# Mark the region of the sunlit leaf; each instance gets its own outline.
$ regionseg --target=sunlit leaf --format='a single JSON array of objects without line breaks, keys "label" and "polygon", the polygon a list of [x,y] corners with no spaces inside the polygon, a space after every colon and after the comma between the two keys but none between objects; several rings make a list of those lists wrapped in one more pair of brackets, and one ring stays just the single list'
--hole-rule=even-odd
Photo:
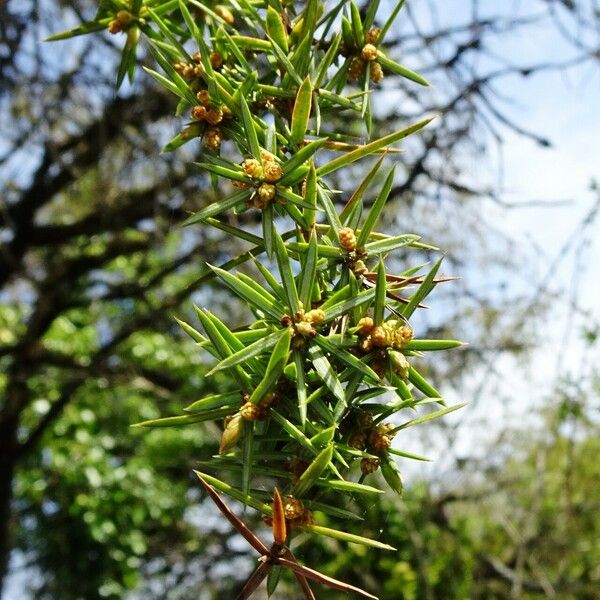
[{"label": "sunlit leaf", "polygon": [[420,130],[433,120],[436,117],[429,117],[410,126],[404,129],[391,134],[360,147],[333,160],[320,167],[317,171],[318,176],[322,176],[349,165],[358,160],[374,153]]},{"label": "sunlit leaf", "polygon": [[332,445],[328,445],[322,450],[306,469],[295,484],[292,490],[292,494],[298,497],[302,498],[316,482],[322,473],[326,470],[330,463],[332,458],[334,449]]},{"label": "sunlit leaf", "polygon": [[302,144],[304,138],[310,117],[312,104],[312,96],[313,88],[310,79],[307,77],[302,83],[298,90],[292,114],[291,127],[291,142],[296,145]]},{"label": "sunlit leaf", "polygon": [[336,539],[342,541],[359,544],[385,550],[390,550],[395,551],[395,548],[387,544],[368,538],[349,533],[317,525],[305,525],[301,527],[308,531]]}]

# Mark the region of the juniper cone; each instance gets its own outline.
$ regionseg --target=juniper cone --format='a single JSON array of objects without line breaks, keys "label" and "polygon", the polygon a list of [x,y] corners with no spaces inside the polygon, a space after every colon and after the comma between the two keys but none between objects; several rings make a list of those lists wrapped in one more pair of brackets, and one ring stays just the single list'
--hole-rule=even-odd
[{"label": "juniper cone", "polygon": [[[463,405],[448,406],[419,370],[426,352],[456,348],[460,341],[419,339],[409,321],[438,283],[450,280],[437,275],[442,259],[422,271],[439,249],[411,233],[384,234],[376,229],[396,178],[394,163],[395,144],[431,123],[433,115],[382,137],[373,136],[372,102],[386,71],[406,78],[406,85],[427,85],[426,79],[385,56],[385,39],[404,2],[398,2],[390,14],[383,14],[374,1],[362,13],[354,2],[345,0],[330,7],[319,0],[297,3],[267,2],[206,4],[193,0],[114,0],[102,2],[94,20],[49,39],[58,40],[105,30],[124,39],[122,58],[116,77],[117,87],[136,74],[138,45],[143,44],[155,58],[155,66],[143,70],[176,97],[180,132],[163,149],[171,152],[186,144],[196,144],[198,169],[210,175],[218,190],[218,199],[186,219],[185,226],[218,228],[246,242],[249,251],[205,271],[239,298],[253,318],[245,328],[232,330],[218,315],[197,306],[198,324],[181,323],[184,329],[215,362],[209,376],[226,372],[229,388],[184,407],[181,415],[138,423],[138,427],[192,426],[215,420],[223,424],[219,455],[201,466],[200,482],[229,520],[243,530],[218,498],[217,490],[262,513],[276,528],[276,552],[248,535],[264,559],[239,596],[248,598],[266,576],[270,594],[278,584],[268,567],[275,563],[292,569],[306,598],[314,597],[306,578],[340,589],[357,590],[300,565],[283,543],[300,531],[393,551],[385,542],[362,537],[347,508],[346,496],[380,493],[378,472],[396,494],[403,486],[393,455],[402,429],[441,417]],[[353,189],[334,190],[335,174],[356,162],[374,159],[363,181]],[[259,214],[262,234],[232,224],[227,215]],[[386,261],[398,251],[415,257],[400,273],[389,273]],[[276,499],[255,487],[257,478],[272,481]],[[322,527],[318,514],[326,514],[338,528]],[[346,123],[343,131],[334,130],[341,112]],[[432,412],[421,408],[440,405]]]}]

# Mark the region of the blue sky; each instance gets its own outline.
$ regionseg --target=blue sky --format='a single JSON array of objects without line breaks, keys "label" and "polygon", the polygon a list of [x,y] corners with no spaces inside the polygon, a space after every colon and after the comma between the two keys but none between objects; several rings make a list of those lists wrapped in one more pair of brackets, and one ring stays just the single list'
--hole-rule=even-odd
[{"label": "blue sky", "polygon": [[[505,99],[501,109],[519,125],[548,139],[552,145],[548,149],[501,126],[502,146],[491,144],[488,156],[465,156],[465,183],[489,186],[503,202],[514,207],[507,209],[490,200],[480,199],[483,218],[512,239],[519,254],[519,269],[511,275],[512,286],[530,294],[533,307],[538,289],[555,294],[552,306],[537,326],[534,351],[525,359],[499,355],[493,368],[503,375],[502,381],[491,373],[490,365],[483,364],[469,377],[464,390],[441,389],[450,403],[472,400],[470,406],[445,418],[447,423],[464,423],[458,431],[408,430],[396,444],[405,450],[424,453],[434,460],[426,466],[401,460],[401,466],[407,478],[427,476],[436,480],[454,481],[446,470],[453,463],[442,458],[451,446],[451,454],[474,456],[485,453],[501,430],[511,426],[534,425],[538,409],[551,398],[559,377],[585,375],[594,359],[581,341],[582,326],[600,322],[600,217],[582,231],[581,224],[600,198],[600,190],[589,189],[594,178],[600,182],[600,61],[596,59],[562,72],[551,69],[526,77],[511,75],[498,80],[494,88]],[[507,64],[524,66],[574,58],[580,53],[548,24],[500,36],[487,47],[485,56],[475,58],[469,65],[480,73]],[[450,0],[410,2],[411,10],[422,31],[429,32],[432,6],[437,10],[438,27],[467,22],[472,3]],[[548,3],[535,1],[501,3],[484,0],[479,3],[482,15],[502,13],[510,18],[540,13]],[[516,324],[528,320],[528,313],[511,305],[504,309]],[[474,267],[462,276],[478,278],[485,287],[490,271]],[[583,316],[573,313],[572,301],[587,314]],[[396,31],[410,27],[400,16]],[[585,39],[583,32],[574,29],[575,36]],[[431,298],[432,313],[436,310],[435,297]],[[423,65],[408,64],[418,72]],[[523,328],[515,328],[514,336],[522,334]]]}]

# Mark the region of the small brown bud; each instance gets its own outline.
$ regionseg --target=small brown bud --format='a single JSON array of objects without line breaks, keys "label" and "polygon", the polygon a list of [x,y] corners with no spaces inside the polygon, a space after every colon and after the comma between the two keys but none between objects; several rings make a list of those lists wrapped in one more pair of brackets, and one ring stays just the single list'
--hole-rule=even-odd
[{"label": "small brown bud", "polygon": [[381,81],[384,77],[384,73],[381,65],[377,62],[374,61],[369,64],[369,68],[370,78],[373,83],[377,83]]},{"label": "small brown bud", "polygon": [[365,475],[371,474],[375,472],[379,467],[381,461],[377,458],[363,458],[360,464],[361,472]]},{"label": "small brown bud", "polygon": [[272,404],[278,400],[277,395],[273,392],[268,392],[262,399],[259,404],[262,408],[267,408]]},{"label": "small brown bud", "polygon": [[205,131],[203,138],[203,144],[206,149],[212,151],[218,151],[220,147],[222,139],[222,135],[220,129],[211,127]]},{"label": "small brown bud", "polygon": [[365,411],[361,411],[356,414],[356,421],[357,427],[361,430],[363,430],[371,428],[373,424],[373,417],[371,413]]},{"label": "small brown bud", "polygon": [[265,409],[261,406],[250,402],[246,402],[241,408],[240,413],[243,419],[249,421],[255,421],[262,420],[266,416]]},{"label": "small brown bud", "polygon": [[360,432],[356,432],[351,435],[349,442],[349,446],[359,450],[365,450],[367,443],[367,437],[364,433]]},{"label": "small brown bud", "polygon": [[357,242],[354,230],[348,227],[343,227],[339,232],[338,236],[339,242],[341,247],[348,252],[355,251]]},{"label": "small brown bud", "polygon": [[196,63],[200,64],[202,60],[202,56],[200,52],[196,52],[192,57],[192,60]]},{"label": "small brown bud", "polygon": [[281,179],[283,175],[283,170],[279,164],[273,161],[268,161],[263,164],[264,180],[269,183],[275,183]]},{"label": "small brown bud", "polygon": [[241,189],[247,189],[252,186],[248,183],[236,180],[231,180],[231,184],[235,187]]},{"label": "small brown bud", "polygon": [[368,43],[362,48],[361,52],[361,56],[363,60],[370,62],[376,60],[378,55],[377,52],[377,48],[372,44]]},{"label": "small brown bud", "polygon": [[375,326],[371,332],[371,339],[374,346],[382,348],[388,346],[388,336],[386,330],[381,326]]},{"label": "small brown bud", "polygon": [[358,323],[359,330],[357,331],[362,335],[369,335],[373,329],[374,325],[374,322],[372,318],[367,316],[360,319]]},{"label": "small brown bud", "polygon": [[210,96],[208,90],[204,89],[201,90],[196,93],[196,97],[198,101],[201,105],[205,107],[209,107],[211,105]]},{"label": "small brown bud", "polygon": [[197,120],[205,120],[208,112],[205,106],[194,106],[192,109],[191,114],[192,118],[196,119]]},{"label": "small brown bud", "polygon": [[230,9],[222,5],[218,5],[214,7],[214,12],[224,20],[227,24],[232,25],[234,21],[234,17]]},{"label": "small brown bud", "polygon": [[213,68],[213,69],[217,69],[221,67],[223,63],[223,59],[220,53],[216,52],[212,52],[210,55],[209,59],[210,63]]},{"label": "small brown bud", "polygon": [[381,32],[381,29],[377,27],[372,27],[365,35],[365,44],[370,44],[375,45],[378,43]]},{"label": "small brown bud", "polygon": [[348,74],[350,81],[355,81],[360,80],[364,73],[365,69],[365,62],[359,57],[355,57],[352,61],[349,68]]},{"label": "small brown bud", "polygon": [[284,513],[286,520],[294,521],[300,519],[304,515],[305,509],[303,503],[298,499],[291,496],[287,496],[284,498],[283,505]]},{"label": "small brown bud", "polygon": [[380,433],[378,429],[371,432],[369,439],[369,447],[373,453],[378,454],[383,452],[388,449],[391,445],[391,440],[389,436],[384,434]]},{"label": "small brown bud", "polygon": [[292,325],[293,323],[291,316],[287,315],[283,315],[280,322],[283,328],[284,327],[288,327]]},{"label": "small brown bud", "polygon": [[369,336],[365,338],[361,340],[360,339],[359,346],[360,350],[365,354],[370,352],[373,348],[373,344],[370,336]]},{"label": "small brown bud", "polygon": [[211,125],[215,125],[219,123],[223,120],[223,114],[221,110],[217,108],[212,108],[208,110],[205,118],[207,122],[211,124]]},{"label": "small brown bud", "polygon": [[115,19],[116,20],[111,20],[108,25],[108,29],[109,33],[114,34],[115,34],[119,33],[123,31],[123,27],[119,21]]}]

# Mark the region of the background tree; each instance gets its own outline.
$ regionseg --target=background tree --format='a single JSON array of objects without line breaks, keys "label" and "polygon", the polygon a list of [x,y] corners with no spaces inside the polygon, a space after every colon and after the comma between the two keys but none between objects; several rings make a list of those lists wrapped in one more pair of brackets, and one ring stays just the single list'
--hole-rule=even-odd
[{"label": "background tree", "polygon": [[598,523],[594,517],[600,505],[600,495],[595,484],[599,476],[597,460],[599,424],[598,417],[599,399],[598,374],[593,362],[598,351],[597,340],[585,345],[590,358],[583,372],[572,371],[568,378],[558,381],[540,422],[527,424],[525,428],[505,431],[486,448],[487,459],[464,466],[457,482],[437,491],[429,481],[411,486],[401,501],[386,499],[375,504],[366,503],[363,514],[375,536],[383,525],[386,539],[393,539],[400,552],[396,558],[377,551],[364,553],[359,548],[347,549],[319,544],[305,544],[311,560],[322,563],[327,560],[331,572],[358,585],[368,585],[382,599],[453,598],[593,599],[597,593],[600,577],[598,569]]},{"label": "background tree", "polygon": [[[152,158],[171,132],[162,119],[172,108],[167,99],[142,78],[120,98],[113,97],[113,72],[120,40],[108,38],[92,51],[88,39],[76,47],[48,50],[36,41],[94,11],[94,3],[78,2],[67,8],[58,3],[1,3],[1,36],[8,49],[0,58],[2,73],[2,141],[0,163],[3,182],[0,276],[2,286],[0,357],[3,373],[0,385],[0,524],[19,524],[18,539],[29,561],[43,570],[38,584],[52,598],[88,583],[90,574],[62,570],[58,558],[63,539],[88,540],[99,557],[98,582],[89,582],[89,598],[103,587],[116,597],[135,584],[131,574],[139,570],[136,556],[141,556],[142,571],[151,569],[153,556],[166,556],[164,542],[172,538],[148,525],[143,544],[126,543],[119,547],[119,527],[86,522],[84,509],[72,511],[72,499],[82,500],[94,477],[87,464],[79,466],[44,458],[65,453],[87,427],[89,436],[81,452],[90,454],[104,434],[120,438],[98,461],[110,467],[94,467],[101,474],[134,453],[149,462],[158,460],[163,443],[137,442],[125,428],[133,420],[129,411],[116,411],[125,389],[136,389],[136,406],[145,400],[149,417],[169,412],[167,401],[177,407],[204,391],[194,347],[182,345],[179,367],[166,366],[160,356],[177,356],[170,343],[180,334],[166,313],[186,314],[189,298],[202,282],[204,267],[197,254],[213,262],[234,252],[226,235],[207,244],[197,233],[182,235],[171,227],[188,213],[212,201],[207,183],[182,167],[192,148],[166,161]],[[457,26],[422,24],[425,13],[410,12],[412,27],[406,23],[396,33],[397,47],[407,65],[420,67],[436,87],[435,103],[387,78],[401,112],[387,114],[390,127],[428,109],[440,109],[447,115],[434,131],[405,153],[406,177],[394,192],[399,201],[389,217],[419,224],[419,230],[450,249],[454,272],[463,273],[472,268],[472,249],[463,244],[461,232],[448,227],[447,214],[479,215],[476,199],[493,192],[478,188],[464,174],[465,154],[498,141],[508,128],[527,134],[523,123],[512,123],[504,113],[493,83],[503,79],[597,59],[593,6],[585,3],[540,2],[532,16],[511,21],[477,3]],[[571,42],[575,54],[560,61],[498,66],[478,59],[513,30],[532,31],[541,26],[554,27]],[[483,319],[506,301],[506,296],[481,296],[465,284],[452,294],[471,297],[470,303],[456,303],[457,311],[475,314],[470,340],[479,361],[484,351],[494,356],[506,346],[498,317]],[[178,473],[156,472],[167,480],[154,486],[168,503],[170,481],[179,481],[189,465],[177,462]],[[185,501],[178,505],[183,540],[191,539],[195,530],[184,517]],[[130,506],[134,496],[142,507],[155,503],[132,488],[122,505]],[[56,481],[63,478],[68,467],[75,469],[71,496]],[[7,562],[9,536],[0,531],[0,563]],[[204,454],[183,441],[172,442],[186,445],[190,463]],[[455,365],[438,365],[445,381],[450,382]],[[173,577],[186,561],[182,553],[171,561]],[[505,258],[491,252],[502,236],[495,237],[489,257],[502,266]],[[85,426],[85,407],[94,407],[94,422]],[[109,558],[114,547],[133,559],[128,567],[118,552]],[[484,347],[476,343],[480,334],[491,335]],[[71,576],[74,585],[51,587]],[[53,541],[48,531],[70,533]],[[104,398],[105,415],[97,410],[99,398]],[[72,512],[79,518],[60,520],[60,516]],[[568,32],[579,26],[577,39]],[[134,523],[133,510],[124,523]],[[198,196],[198,185],[208,191]],[[199,433],[193,444],[203,444]]]}]

